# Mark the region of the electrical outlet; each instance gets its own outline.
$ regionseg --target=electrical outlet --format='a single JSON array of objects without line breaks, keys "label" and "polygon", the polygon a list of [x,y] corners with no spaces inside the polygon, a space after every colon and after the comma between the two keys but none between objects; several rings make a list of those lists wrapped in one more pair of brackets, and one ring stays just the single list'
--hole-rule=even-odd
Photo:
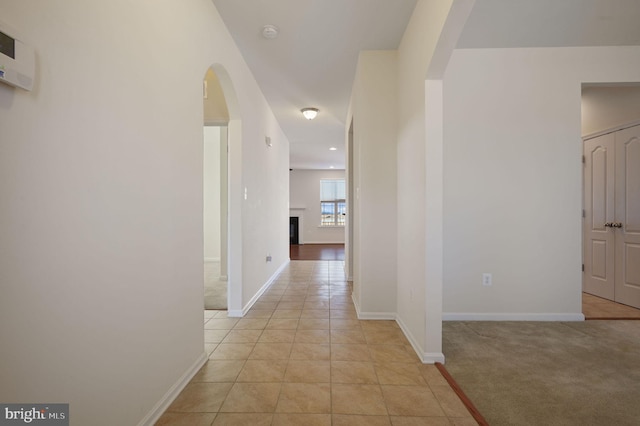
[{"label": "electrical outlet", "polygon": [[485,286],[491,286],[492,284],[492,274],[490,273],[483,273],[482,276],[482,285]]}]

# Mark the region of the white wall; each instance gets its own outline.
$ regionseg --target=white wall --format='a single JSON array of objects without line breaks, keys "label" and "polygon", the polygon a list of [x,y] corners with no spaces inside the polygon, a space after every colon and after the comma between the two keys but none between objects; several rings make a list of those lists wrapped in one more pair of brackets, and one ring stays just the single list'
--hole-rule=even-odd
[{"label": "white wall", "polygon": [[353,154],[353,173],[355,196],[351,206],[354,210],[354,269],[353,273],[354,287],[353,298],[361,318],[395,318],[396,306],[397,223],[396,136],[397,129],[396,110],[396,51],[362,51],[359,56],[351,103],[354,127]]},{"label": "white wall", "polygon": [[[227,70],[235,87],[242,135],[242,157],[239,186],[248,188],[248,198],[241,203],[244,304],[287,259],[288,143],[210,0],[190,0],[179,3],[152,0],[96,2],[76,0],[30,2],[8,0],[0,2],[0,14],[37,52],[37,74],[34,92],[27,92],[0,85],[0,236],[0,283],[0,334],[2,341],[0,400],[4,402],[70,402],[73,425],[135,425],[158,408],[205,359],[202,334],[203,278],[203,122],[202,79],[208,67],[215,62]],[[264,135],[271,135],[275,148],[266,149]],[[264,263],[265,250],[273,254],[273,263]]]},{"label": "white wall", "polygon": [[306,244],[319,243],[345,243],[345,227],[321,227],[320,192],[320,179],[345,179],[345,170],[292,170],[290,173],[290,200],[291,216],[301,215],[303,227],[299,231],[301,237],[301,241]]},{"label": "white wall", "polygon": [[204,178],[203,182],[204,192],[203,220],[204,232],[204,257],[205,261],[219,261],[221,256],[220,245],[220,232],[221,206],[220,193],[221,189],[220,176],[220,128],[213,126],[204,126],[204,149],[203,153],[204,159]]},{"label": "white wall", "polygon": [[[270,119],[265,121],[259,126],[253,126],[244,119],[242,133],[243,143],[242,190],[243,194],[242,217],[242,234],[243,238],[242,253],[243,265],[242,269],[243,305],[245,312],[256,294],[262,289],[264,285],[289,259],[289,190],[289,144],[267,105],[262,98],[258,108],[253,114],[268,115]],[[265,143],[265,136],[271,137],[272,146],[268,147]],[[266,262],[267,254],[272,256],[272,262]],[[234,216],[230,215],[230,221],[234,221]]]},{"label": "white wall", "polygon": [[640,86],[636,85],[624,85],[620,86],[583,86],[582,93],[582,135],[585,136],[593,133],[610,129],[614,127],[631,123],[640,120]]},{"label": "white wall", "polygon": [[[421,0],[417,4],[398,50],[398,101],[397,172],[398,225],[397,238],[397,287],[397,312],[398,320],[423,360],[432,362],[436,360],[441,361],[441,296],[435,300],[427,297],[427,286],[439,288],[442,282],[427,282],[425,265],[426,259],[426,181],[425,80],[438,40],[451,6],[451,1],[429,1]],[[429,342],[425,341],[428,333],[432,336]]]},{"label": "white wall", "polygon": [[[455,51],[447,70],[444,82],[445,129],[444,158],[445,211],[444,246],[444,310],[446,318],[503,319],[581,319],[581,198],[582,184],[580,99],[582,82],[640,82],[640,47],[615,48],[480,49]],[[493,286],[481,286],[482,273],[493,273]]]}]

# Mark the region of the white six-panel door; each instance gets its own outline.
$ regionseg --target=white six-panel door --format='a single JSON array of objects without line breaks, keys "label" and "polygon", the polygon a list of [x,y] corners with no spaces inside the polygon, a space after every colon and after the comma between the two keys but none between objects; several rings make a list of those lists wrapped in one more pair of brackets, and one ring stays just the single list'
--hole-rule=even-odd
[{"label": "white six-panel door", "polygon": [[584,141],[585,168],[584,179],[584,198],[585,208],[584,231],[584,253],[585,269],[583,285],[583,291],[611,300],[640,308],[640,126],[636,126]]},{"label": "white six-panel door", "polygon": [[587,140],[584,144],[585,167],[584,182],[584,199],[585,207],[584,230],[584,256],[585,266],[583,288],[585,292],[614,301],[615,287],[615,265],[614,234],[609,224],[614,221],[615,153],[615,142],[614,133]]},{"label": "white six-panel door", "polygon": [[615,132],[616,146],[616,223],[621,226],[613,229],[616,240],[616,251],[615,255],[616,267],[615,290],[615,301],[640,308],[640,125]]}]

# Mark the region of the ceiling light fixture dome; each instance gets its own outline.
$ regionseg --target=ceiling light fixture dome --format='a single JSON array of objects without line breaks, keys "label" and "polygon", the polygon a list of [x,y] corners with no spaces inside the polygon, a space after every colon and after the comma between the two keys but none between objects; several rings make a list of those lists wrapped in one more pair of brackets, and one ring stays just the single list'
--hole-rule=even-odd
[{"label": "ceiling light fixture dome", "polygon": [[277,27],[273,25],[265,25],[263,28],[262,33],[263,37],[267,39],[274,39],[278,37],[279,31]]},{"label": "ceiling light fixture dome", "polygon": [[309,120],[313,120],[317,115],[319,111],[317,108],[302,108],[301,111],[304,117]]}]

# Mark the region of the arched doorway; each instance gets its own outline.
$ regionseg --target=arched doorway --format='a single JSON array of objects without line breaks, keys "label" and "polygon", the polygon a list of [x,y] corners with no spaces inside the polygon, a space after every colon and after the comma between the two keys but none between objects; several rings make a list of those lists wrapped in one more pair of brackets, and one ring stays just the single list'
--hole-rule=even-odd
[{"label": "arched doorway", "polygon": [[203,193],[204,260],[205,266],[205,308],[227,309],[229,316],[242,316],[242,260],[241,231],[241,123],[237,98],[231,79],[222,65],[214,64],[207,69],[203,81],[203,108],[204,114],[203,127],[203,160],[204,170]]}]

